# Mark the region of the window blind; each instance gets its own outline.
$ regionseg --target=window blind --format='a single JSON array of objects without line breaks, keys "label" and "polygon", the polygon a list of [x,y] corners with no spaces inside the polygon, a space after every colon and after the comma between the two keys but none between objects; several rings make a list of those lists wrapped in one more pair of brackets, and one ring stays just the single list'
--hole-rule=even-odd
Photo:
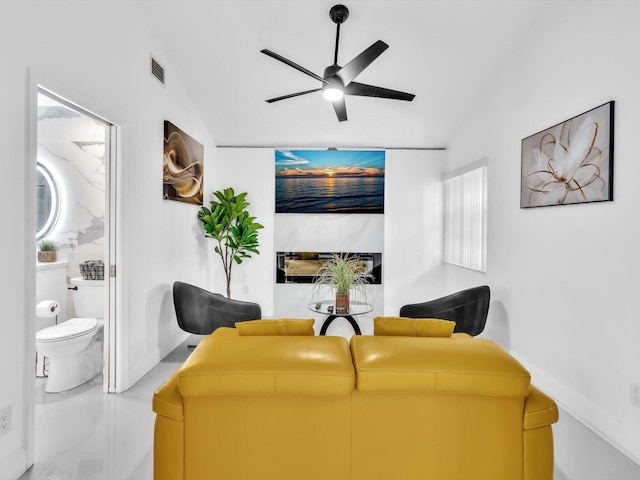
[{"label": "window blind", "polygon": [[486,272],[486,208],[487,164],[486,160],[481,160],[461,169],[443,176],[444,186],[444,250],[445,262],[478,271]]}]

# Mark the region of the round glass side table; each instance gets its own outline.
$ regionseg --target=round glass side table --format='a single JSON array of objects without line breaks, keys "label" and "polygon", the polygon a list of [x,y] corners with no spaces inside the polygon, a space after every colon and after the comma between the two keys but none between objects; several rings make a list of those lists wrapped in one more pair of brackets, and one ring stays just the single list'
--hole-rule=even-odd
[{"label": "round glass side table", "polygon": [[325,335],[328,327],[337,318],[343,317],[350,323],[354,330],[355,334],[360,335],[361,331],[355,317],[371,312],[373,309],[373,305],[365,302],[351,300],[348,311],[346,312],[336,312],[335,300],[323,300],[318,302],[310,303],[308,307],[311,311],[325,315],[319,335]]}]

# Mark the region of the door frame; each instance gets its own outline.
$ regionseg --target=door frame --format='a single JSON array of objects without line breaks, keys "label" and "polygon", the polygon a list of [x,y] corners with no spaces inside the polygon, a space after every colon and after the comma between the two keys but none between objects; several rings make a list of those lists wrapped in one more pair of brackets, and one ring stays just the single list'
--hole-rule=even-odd
[{"label": "door frame", "polygon": [[[104,124],[106,128],[104,161],[105,165],[105,215],[104,232],[105,244],[104,248],[105,280],[104,304],[105,308],[104,320],[103,377],[103,393],[114,393],[118,391],[118,382],[122,375],[117,347],[119,338],[117,324],[119,303],[117,275],[119,235],[118,221],[121,203],[118,198],[120,181],[118,163],[121,152],[120,138],[122,133],[116,124],[101,116],[41,85],[37,85],[37,93],[41,93],[93,120]],[[35,148],[37,157],[37,96],[36,99],[36,143]]]},{"label": "door frame", "polygon": [[109,121],[110,150],[109,155],[109,167],[105,173],[105,191],[106,195],[105,208],[105,215],[109,218],[105,223],[105,238],[108,243],[108,249],[105,253],[105,269],[108,269],[108,287],[109,295],[105,297],[105,305],[109,315],[108,330],[105,328],[105,336],[103,389],[104,393],[120,393],[124,391],[124,342],[122,336],[122,301],[123,297],[122,284],[118,276],[122,267],[122,184],[123,186],[121,159],[123,158],[122,127]]}]

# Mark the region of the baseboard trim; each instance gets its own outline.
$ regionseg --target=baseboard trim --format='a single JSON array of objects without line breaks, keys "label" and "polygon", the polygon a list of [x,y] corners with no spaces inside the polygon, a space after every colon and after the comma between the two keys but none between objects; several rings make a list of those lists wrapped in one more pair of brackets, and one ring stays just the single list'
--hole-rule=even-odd
[{"label": "baseboard trim", "polygon": [[560,407],[614,447],[634,462],[640,465],[640,436],[605,412],[594,405],[588,400],[571,389],[554,377],[545,372],[523,358],[511,352],[529,371],[532,377],[532,383],[552,397]]},{"label": "baseboard trim", "polygon": [[24,474],[27,469],[27,453],[24,448],[20,448],[8,457],[0,462],[0,480],[15,480]]},{"label": "baseboard trim", "polygon": [[171,338],[168,342],[149,353],[143,360],[136,365],[128,372],[126,382],[126,391],[130,388],[159,363],[164,358],[188,338],[189,334],[185,332],[180,332]]}]

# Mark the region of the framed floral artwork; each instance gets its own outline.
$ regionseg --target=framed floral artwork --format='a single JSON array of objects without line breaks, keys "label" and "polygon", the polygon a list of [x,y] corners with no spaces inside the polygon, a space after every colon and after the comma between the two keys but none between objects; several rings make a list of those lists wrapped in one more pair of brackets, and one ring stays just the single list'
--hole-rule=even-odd
[{"label": "framed floral artwork", "polygon": [[613,193],[614,101],[611,101],[522,140],[521,161],[521,208],[612,201]]}]

